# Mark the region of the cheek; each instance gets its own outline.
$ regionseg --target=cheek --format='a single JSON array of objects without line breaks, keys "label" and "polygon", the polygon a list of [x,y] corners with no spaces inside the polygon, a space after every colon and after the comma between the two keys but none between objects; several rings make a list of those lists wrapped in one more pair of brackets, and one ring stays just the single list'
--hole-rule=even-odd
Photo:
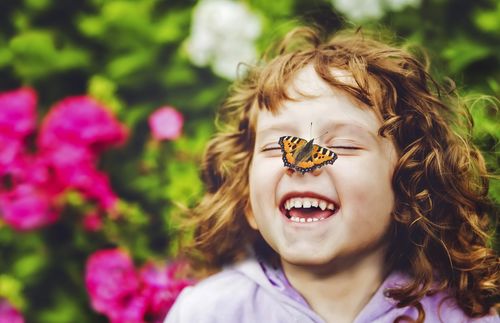
[{"label": "cheek", "polygon": [[380,216],[389,215],[393,209],[394,201],[394,194],[392,188],[391,180],[392,174],[386,162],[375,160],[368,161],[354,158],[351,160],[346,160],[342,163],[339,163],[336,174],[336,187],[339,187],[338,192],[341,202],[345,207],[354,208],[363,215],[372,218],[377,218]]},{"label": "cheek", "polygon": [[[250,166],[249,175],[249,184],[251,211],[250,217],[256,219],[259,223],[259,218],[263,218],[267,212],[273,211],[276,204],[276,188],[280,175],[283,171],[283,167],[281,158],[262,158],[256,157]],[[249,223],[253,226],[250,220],[249,218]]]},{"label": "cheek", "polygon": [[259,193],[263,190],[273,190],[279,178],[283,174],[284,168],[281,158],[276,157],[276,158],[255,157],[250,166],[249,175],[250,191],[255,193]]}]

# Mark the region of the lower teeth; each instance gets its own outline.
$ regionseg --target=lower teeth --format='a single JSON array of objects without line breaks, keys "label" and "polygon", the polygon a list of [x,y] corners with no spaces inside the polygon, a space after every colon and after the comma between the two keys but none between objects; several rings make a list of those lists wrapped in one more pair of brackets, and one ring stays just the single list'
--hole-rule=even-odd
[{"label": "lower teeth", "polygon": [[323,218],[305,218],[293,217],[293,216],[289,218],[292,222],[301,223],[307,223],[320,221],[326,219],[322,217]]}]

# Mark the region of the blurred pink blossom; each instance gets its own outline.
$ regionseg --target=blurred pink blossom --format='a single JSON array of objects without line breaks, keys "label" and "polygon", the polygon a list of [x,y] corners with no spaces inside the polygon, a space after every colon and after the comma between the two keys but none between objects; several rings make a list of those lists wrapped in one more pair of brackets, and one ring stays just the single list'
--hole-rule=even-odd
[{"label": "blurred pink blossom", "polygon": [[44,190],[33,185],[24,183],[17,185],[10,191],[0,193],[0,208],[2,217],[5,222],[15,229],[19,231],[36,229],[55,222],[58,218],[58,210],[56,210],[51,202],[53,197]]},{"label": "blurred pink blossom", "polygon": [[148,263],[141,269],[140,274],[143,285],[143,295],[146,297],[148,306],[147,309],[148,316],[152,319],[152,322],[162,322],[170,308],[171,308],[180,292],[186,287],[193,284],[193,282],[189,280],[176,278],[176,274],[182,265],[181,263],[174,263],[167,265],[161,265],[150,263]]},{"label": "blurred pink blossom", "polygon": [[40,158],[44,160],[53,167],[59,169],[64,169],[77,167],[82,164],[89,165],[94,165],[96,161],[96,155],[84,146],[72,145],[64,143],[60,143],[59,145],[52,147],[47,147],[41,150],[38,154]]},{"label": "blurred pink blossom", "polygon": [[97,312],[104,314],[113,322],[119,323],[130,322],[141,322],[145,312],[145,300],[140,294],[140,283],[138,274],[135,269],[131,259],[127,253],[120,249],[106,249],[95,252],[88,260],[86,266],[85,281],[86,287],[89,294],[92,306]]},{"label": "blurred pink blossom", "polygon": [[91,200],[95,201],[104,209],[108,211],[113,211],[118,198],[111,188],[107,174],[85,165],[80,165],[80,167],[73,169],[73,172],[68,172],[64,183],[69,187],[75,188],[85,196],[87,200]]},{"label": "blurred pink blossom", "polygon": [[95,210],[94,210],[84,216],[83,221],[83,227],[86,231],[93,232],[99,231],[102,227],[103,224],[101,215]]},{"label": "blurred pink blossom", "polygon": [[113,145],[123,143],[126,137],[126,129],[102,104],[87,96],[77,96],[67,98],[61,101],[53,107],[45,118],[42,124],[38,141],[39,147],[43,149],[60,145],[61,143],[69,145],[81,146],[90,149],[93,153],[98,153],[108,148]]},{"label": "blurred pink blossom", "polygon": [[4,299],[0,299],[0,323],[24,323],[24,319],[20,312],[11,305],[8,301]]},{"label": "blurred pink blossom", "polygon": [[17,161],[18,157],[25,150],[24,141],[27,136],[34,132],[36,124],[36,103],[37,99],[36,94],[31,88],[22,88],[21,89],[0,93],[0,176],[10,173],[13,166]]},{"label": "blurred pink blossom", "polygon": [[45,164],[34,156],[24,153],[19,155],[4,169],[2,181],[2,185],[0,185],[0,217],[9,225],[16,230],[23,231],[37,229],[50,224],[56,221],[60,210],[57,206],[57,199],[64,189],[54,178]]},{"label": "blurred pink blossom", "polygon": [[37,97],[35,92],[30,88],[22,88],[16,90],[0,93],[0,133],[4,136],[21,140],[34,131],[36,126],[36,111]]},{"label": "blurred pink blossom", "polygon": [[109,211],[113,209],[118,199],[111,187],[107,174],[96,169],[94,158],[92,154],[86,149],[82,147],[63,144],[56,148],[44,150],[40,157],[52,171],[54,183],[58,182],[61,187],[78,190],[88,199],[96,201],[102,208]]},{"label": "blurred pink blossom", "polygon": [[175,277],[184,264],[179,262],[168,264],[155,264],[151,262],[147,263],[137,273],[128,254],[118,248],[98,251],[92,255],[87,262],[86,275],[86,287],[91,300],[92,306],[97,312],[104,314],[113,322],[119,323],[128,322],[162,322],[164,318],[182,289],[194,283],[189,280]]},{"label": "blurred pink blossom", "polygon": [[54,177],[53,171],[49,168],[45,159],[41,158],[39,154],[28,154],[24,152],[24,153],[18,155],[17,157],[9,166],[8,172],[11,177],[12,183],[14,186],[20,184],[28,184],[36,186],[52,195],[56,195],[62,192],[64,188],[60,186],[56,179]]},{"label": "blurred pink blossom", "polygon": [[172,107],[167,106],[158,109],[149,116],[149,125],[152,132],[153,138],[157,140],[172,140],[177,138],[181,135],[184,119],[182,114],[178,111]]},{"label": "blurred pink blossom", "polygon": [[123,299],[119,306],[115,307],[107,315],[109,318],[111,323],[137,323],[144,322],[143,318],[145,314],[146,301],[145,298],[140,295],[134,295],[127,299]]},{"label": "blurred pink blossom", "polygon": [[23,143],[18,140],[14,139],[4,136],[0,132],[0,177],[11,173],[13,169],[16,165],[18,161],[19,157],[22,153],[24,149]]},{"label": "blurred pink blossom", "polygon": [[56,220],[58,210],[54,206],[61,202],[58,199],[65,190],[78,190],[87,199],[94,202],[107,211],[113,210],[118,198],[111,188],[107,174],[97,169],[98,155],[105,149],[125,141],[127,129],[101,104],[87,96],[70,97],[61,101],[55,105],[44,119],[37,141],[37,152],[29,152],[25,138],[36,131],[36,94],[32,89],[24,88],[18,90],[0,93],[0,214],[6,223],[18,230],[27,230],[41,227]]}]

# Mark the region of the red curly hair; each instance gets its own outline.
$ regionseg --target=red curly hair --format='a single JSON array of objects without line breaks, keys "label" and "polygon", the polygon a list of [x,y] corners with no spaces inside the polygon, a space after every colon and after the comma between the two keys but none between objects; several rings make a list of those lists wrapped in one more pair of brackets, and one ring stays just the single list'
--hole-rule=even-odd
[{"label": "red curly hair", "polygon": [[[376,111],[383,122],[378,134],[392,139],[399,152],[399,158],[393,176],[392,184],[396,199],[391,230],[392,239],[387,258],[391,270],[400,270],[408,274],[412,279],[409,285],[388,291],[387,295],[398,301],[398,306],[414,306],[420,311],[416,322],[424,322],[425,314],[419,301],[427,294],[447,289],[464,312],[471,317],[479,317],[487,314],[491,308],[498,308],[499,257],[491,247],[494,232],[489,222],[492,206],[487,197],[488,187],[488,175],[483,157],[471,141],[472,120],[465,105],[451,92],[444,91],[428,74],[426,65],[403,49],[374,39],[361,32],[346,32],[323,38],[316,30],[303,28],[292,32],[258,65],[249,68],[246,76],[236,82],[220,112],[218,122],[220,130],[208,145],[203,161],[203,176],[207,191],[200,203],[190,211],[189,225],[195,228],[190,253],[201,268],[216,269],[248,256],[248,244],[271,257],[273,253],[260,236],[250,228],[245,218],[249,205],[248,172],[254,146],[256,113],[263,109],[277,111],[284,100],[291,100],[286,89],[297,73],[307,65],[312,65],[319,76],[332,87],[341,90]],[[332,68],[349,71],[356,84],[347,84],[338,80],[331,74]]]}]

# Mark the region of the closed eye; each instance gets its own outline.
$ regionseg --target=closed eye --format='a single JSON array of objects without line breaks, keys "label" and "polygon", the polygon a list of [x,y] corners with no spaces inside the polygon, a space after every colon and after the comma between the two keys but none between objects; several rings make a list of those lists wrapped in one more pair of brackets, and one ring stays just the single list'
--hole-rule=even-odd
[{"label": "closed eye", "polygon": [[327,147],[334,150],[337,149],[344,149],[353,150],[357,150],[361,149],[361,148],[353,146],[329,146]]},{"label": "closed eye", "polygon": [[273,146],[269,147],[265,147],[260,150],[263,152],[277,150],[281,150],[281,147],[279,146]]}]

